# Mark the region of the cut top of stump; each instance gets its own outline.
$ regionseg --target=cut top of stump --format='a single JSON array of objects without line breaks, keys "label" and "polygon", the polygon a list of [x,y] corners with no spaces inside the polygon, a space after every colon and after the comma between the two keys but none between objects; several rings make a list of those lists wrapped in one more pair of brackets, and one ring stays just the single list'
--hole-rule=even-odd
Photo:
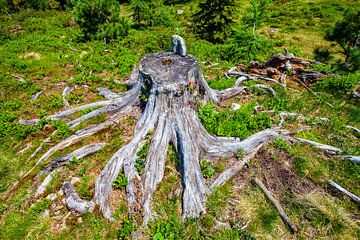
[{"label": "cut top of stump", "polygon": [[162,53],[151,54],[145,57],[141,60],[141,64],[140,71],[144,74],[151,78],[152,82],[160,86],[166,87],[173,86],[185,85],[193,79],[193,74],[199,69],[198,64],[196,58],[190,55],[181,56],[176,53],[172,52],[160,52]]}]

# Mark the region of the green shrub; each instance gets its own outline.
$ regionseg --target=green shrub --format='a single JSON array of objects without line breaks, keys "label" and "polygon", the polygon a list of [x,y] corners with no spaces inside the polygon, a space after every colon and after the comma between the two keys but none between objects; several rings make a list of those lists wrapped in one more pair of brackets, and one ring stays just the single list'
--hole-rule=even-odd
[{"label": "green shrub", "polygon": [[220,136],[234,137],[245,138],[254,133],[263,129],[272,127],[272,124],[269,113],[259,113],[254,116],[254,107],[256,103],[252,102],[247,104],[243,104],[239,110],[235,111],[230,111],[226,109],[221,109],[217,110],[211,103],[209,103],[201,107],[198,111],[198,115],[203,125],[208,132],[215,135]]},{"label": "green shrub", "polygon": [[314,59],[321,62],[326,63],[327,63],[334,57],[331,55],[330,48],[326,46],[322,46],[320,47],[316,47],[314,51]]},{"label": "green shrub", "polygon": [[116,180],[114,181],[112,186],[116,189],[121,189],[125,188],[128,183],[128,181],[124,174],[123,173],[119,173],[119,174]]},{"label": "green shrub", "polygon": [[33,205],[30,209],[30,213],[34,214],[38,214],[42,212],[46,209],[50,207],[51,203],[52,202],[48,199],[44,199],[44,200],[34,203],[34,207]]},{"label": "green shrub", "polygon": [[360,72],[356,72],[358,73],[350,73],[346,75],[330,77],[326,77],[323,81],[319,81],[317,82],[317,86],[319,90],[323,90],[334,94],[342,94],[347,93],[353,90],[354,87],[358,84],[360,77]]},{"label": "green shrub", "polygon": [[131,5],[133,21],[135,22],[138,27],[142,25],[148,27],[157,26],[174,27],[178,24],[173,16],[175,15],[171,13],[172,8],[167,6],[163,5],[162,1],[137,0],[131,0]]},{"label": "green shrub", "polygon": [[290,148],[287,142],[281,138],[276,138],[278,139],[273,139],[272,141],[272,145],[279,149],[280,149],[286,152],[290,152]]},{"label": "green shrub", "polygon": [[205,179],[207,179],[213,177],[215,175],[215,171],[211,164],[205,160],[200,160],[200,165],[202,174]]},{"label": "green shrub", "polygon": [[250,29],[242,28],[233,33],[226,45],[224,47],[222,55],[222,59],[229,61],[236,62],[249,62],[253,60],[258,60],[263,61],[268,57],[269,53],[274,52],[274,43],[267,39],[266,37],[259,35],[254,36]]},{"label": "green shrub", "polygon": [[104,39],[107,43],[111,39],[121,38],[126,36],[130,28],[129,22],[125,18],[120,15],[120,7],[118,1],[114,0],[79,0],[75,6],[74,9],[75,18],[81,28],[84,35],[85,40],[92,39]]},{"label": "green shrub", "polygon": [[128,239],[128,238],[135,229],[135,225],[129,218],[125,218],[119,231],[118,232],[118,239]]},{"label": "green shrub", "polygon": [[42,10],[49,9],[50,7],[50,5],[49,0],[26,0],[24,1],[26,6],[33,8],[37,10]]},{"label": "green shrub", "polygon": [[326,36],[327,40],[336,41],[342,48],[346,57],[344,65],[346,69],[347,68],[354,70],[360,70],[360,54],[359,50],[360,46],[359,40],[360,32],[360,22],[355,20],[360,18],[360,10],[355,8],[346,11],[343,20],[337,22],[333,28],[328,31]]}]

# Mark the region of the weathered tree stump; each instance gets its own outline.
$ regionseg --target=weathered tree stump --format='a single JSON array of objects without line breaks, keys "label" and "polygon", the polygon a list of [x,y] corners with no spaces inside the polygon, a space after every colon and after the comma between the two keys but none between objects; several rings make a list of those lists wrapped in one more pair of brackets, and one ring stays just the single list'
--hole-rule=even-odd
[{"label": "weathered tree stump", "polygon": [[[112,185],[121,170],[129,181],[126,187],[126,198],[128,202],[128,211],[133,214],[142,213],[144,226],[153,216],[151,208],[152,197],[158,185],[163,180],[165,160],[169,143],[174,145],[181,162],[181,170],[183,194],[182,199],[182,213],[184,217],[197,217],[206,212],[205,204],[207,199],[207,193],[231,178],[263,144],[275,138],[289,139],[290,132],[279,128],[267,129],[257,133],[244,140],[212,136],[203,127],[197,115],[194,103],[211,101],[215,104],[219,104],[221,100],[226,99],[246,91],[246,87],[241,86],[244,80],[242,75],[233,87],[220,91],[211,89],[207,84],[195,57],[187,54],[184,40],[178,36],[172,38],[173,50],[149,55],[142,59],[139,68],[136,64],[127,84],[131,90],[123,94],[117,94],[105,89],[99,89],[100,94],[109,100],[92,103],[63,111],[44,118],[52,120],[66,119],[78,111],[92,107],[99,108],[67,123],[71,129],[83,122],[105,112],[110,115],[109,119],[97,125],[81,129],[74,134],[51,148],[37,160],[37,165],[49,159],[54,152],[65,148],[118,122],[124,114],[130,112],[134,106],[143,106],[143,112],[134,130],[134,138],[113,155],[96,179],[94,196],[93,201],[107,219],[113,220],[109,198],[112,192]],[[202,175],[199,163],[200,159],[214,160],[223,157],[232,157],[241,148],[244,154],[243,161],[228,169],[210,184],[210,188],[206,185]],[[150,147],[147,155],[144,173],[140,176],[135,167],[137,153],[146,138],[151,139]],[[84,210],[83,205],[93,208],[90,203],[81,200],[70,185],[66,185],[70,197],[75,200],[71,201],[70,208]],[[24,124],[36,124],[40,119],[20,121]],[[260,78],[264,80],[280,84],[276,80]],[[149,136],[150,131],[154,133]]]}]

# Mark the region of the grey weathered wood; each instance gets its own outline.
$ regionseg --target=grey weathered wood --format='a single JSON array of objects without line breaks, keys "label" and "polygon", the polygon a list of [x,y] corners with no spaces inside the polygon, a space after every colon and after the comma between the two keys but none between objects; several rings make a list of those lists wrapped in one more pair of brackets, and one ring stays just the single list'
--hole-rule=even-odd
[{"label": "grey weathered wood", "polygon": [[350,192],[335,182],[331,180],[327,181],[329,182],[330,186],[334,188],[339,192],[353,200],[355,202],[359,204],[360,204],[360,197],[359,197],[356,195]]},{"label": "grey weathered wood", "polygon": [[279,202],[274,198],[272,194],[259,179],[255,178],[254,181],[260,188],[264,193],[269,200],[270,200],[277,210],[280,216],[283,221],[290,229],[293,233],[297,232],[297,227],[292,223],[290,219],[287,215]]},{"label": "grey weathered wood", "polygon": [[107,99],[113,99],[117,98],[121,96],[122,95],[114,92],[113,92],[106,88],[100,87],[101,88],[97,88],[97,90],[99,93],[99,95],[105,97]]},{"label": "grey weathered wood", "polygon": [[187,55],[187,50],[184,39],[181,37],[177,35],[173,35],[172,38],[172,50],[173,52],[178,54],[183,57]]},{"label": "grey weathered wood", "polygon": [[351,161],[356,164],[360,164],[360,156],[343,155],[342,155],[338,156],[341,158],[347,159]]},{"label": "grey weathered wood", "polygon": [[99,151],[105,146],[105,143],[96,143],[98,144],[93,144],[87,145],[76,150],[70,153],[60,157],[56,158],[53,160],[47,165],[44,168],[41,172],[41,174],[46,174],[51,171],[55,169],[63,166],[74,159],[78,160],[83,158],[89,155]]},{"label": "grey weathered wood", "polygon": [[65,183],[62,188],[63,192],[64,190],[66,204],[69,209],[73,211],[75,211],[79,213],[84,214],[88,212],[93,212],[95,205],[92,201],[88,201],[81,199],[79,195],[71,183]]},{"label": "grey weathered wood", "polygon": [[41,95],[43,91],[39,91],[31,97],[30,102],[33,102]]},{"label": "grey weathered wood", "polygon": [[63,91],[62,93],[62,97],[64,105],[66,110],[69,110],[70,109],[70,105],[67,99],[66,98],[73,90],[75,88],[69,87],[71,86],[66,86]]}]

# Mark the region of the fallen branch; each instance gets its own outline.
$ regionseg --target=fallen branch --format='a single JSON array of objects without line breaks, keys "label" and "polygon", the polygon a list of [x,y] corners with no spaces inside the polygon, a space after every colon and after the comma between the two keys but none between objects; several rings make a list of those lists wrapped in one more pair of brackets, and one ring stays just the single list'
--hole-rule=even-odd
[{"label": "fallen branch", "polygon": [[328,181],[328,182],[330,186],[334,188],[339,192],[353,200],[355,202],[359,204],[360,204],[360,197],[359,197],[356,195],[350,192],[335,182],[331,180]]},{"label": "fallen branch", "polygon": [[325,101],[319,96],[310,88],[304,83],[300,80],[298,79],[295,80],[297,81],[303,86],[311,93],[315,96],[321,101],[328,105],[329,106],[333,108],[334,106],[331,104]]},{"label": "fallen branch", "polygon": [[345,155],[341,155],[338,157],[345,159],[347,159],[351,161],[356,164],[360,164],[360,156],[355,156]]},{"label": "fallen branch", "polygon": [[44,91],[40,91],[38,92],[31,97],[30,101],[31,103],[35,101],[42,93]]},{"label": "fallen branch", "polygon": [[296,233],[298,231],[296,227],[291,221],[280,204],[273,196],[271,193],[259,179],[255,178],[254,181],[260,188],[264,193],[266,196],[272,203],[276,208],[280,216],[283,221],[290,229],[292,233]]}]

